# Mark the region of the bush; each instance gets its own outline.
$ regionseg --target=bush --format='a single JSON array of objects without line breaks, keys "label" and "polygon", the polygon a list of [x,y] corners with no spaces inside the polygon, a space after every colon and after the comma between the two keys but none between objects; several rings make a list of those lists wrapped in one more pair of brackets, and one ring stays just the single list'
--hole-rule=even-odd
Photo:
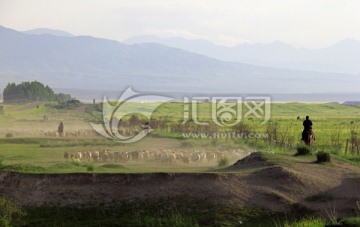
[{"label": "bush", "polygon": [[17,220],[15,219],[25,215],[25,212],[12,201],[3,197],[0,197],[0,226],[12,226],[13,224],[13,220]]},{"label": "bush", "polygon": [[330,162],[331,158],[331,155],[329,153],[320,151],[320,153],[319,151],[316,155],[318,164],[319,163],[326,162]]},{"label": "bush", "polygon": [[219,160],[218,161],[218,166],[221,167],[225,167],[229,165],[229,161],[227,157],[223,157]]},{"label": "bush", "polygon": [[65,102],[54,103],[50,103],[46,104],[47,107],[59,109],[71,110],[81,106],[82,105],[83,105],[80,101],[75,99],[72,99]]},{"label": "bush", "polygon": [[311,149],[309,146],[305,145],[301,144],[303,145],[298,145],[296,149],[297,149],[297,153],[295,154],[296,156],[301,155],[310,155],[312,154]]},{"label": "bush", "polygon": [[87,171],[91,172],[95,170],[95,167],[93,163],[88,163],[86,166]]},{"label": "bush", "polygon": [[360,217],[349,217],[347,218],[346,218],[339,222],[343,225],[341,226],[344,226],[355,227],[360,226]]},{"label": "bush", "polygon": [[325,222],[319,218],[312,217],[308,218],[304,218],[294,222],[289,223],[287,220],[282,226],[287,227],[303,227],[307,226],[316,227],[321,227],[325,226]]},{"label": "bush", "polygon": [[6,133],[5,137],[8,138],[12,138],[13,137],[13,133],[7,132],[9,133]]}]

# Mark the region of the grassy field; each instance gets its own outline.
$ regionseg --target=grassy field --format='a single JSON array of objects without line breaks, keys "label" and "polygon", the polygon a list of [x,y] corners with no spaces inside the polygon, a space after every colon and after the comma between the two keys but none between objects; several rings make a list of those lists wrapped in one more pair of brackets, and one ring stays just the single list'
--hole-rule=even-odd
[{"label": "grassy field", "polygon": [[[271,118],[267,124],[261,125],[261,120],[254,117],[242,119],[241,123],[242,127],[222,127],[212,124],[208,126],[198,126],[192,122],[182,125],[184,104],[180,103],[168,103],[159,107],[152,116],[150,124],[155,123],[154,130],[150,136],[136,143],[126,144],[115,142],[93,134],[62,137],[47,136],[46,132],[55,132],[59,123],[64,122],[66,132],[87,132],[92,131],[88,121],[101,121],[101,108],[88,105],[71,109],[58,109],[55,104],[30,103],[21,105],[6,105],[5,111],[0,115],[0,157],[3,166],[12,171],[59,173],[78,172],[115,172],[119,173],[140,172],[159,172],[163,171],[178,172],[196,172],[211,171],[217,168],[216,162],[193,165],[160,165],[153,161],[118,163],[107,165],[109,163],[90,163],[86,162],[78,163],[63,159],[64,152],[91,151],[104,149],[121,152],[135,150],[165,150],[170,149],[185,152],[190,152],[196,150],[205,151],[230,151],[239,149],[247,151],[259,150],[281,152],[295,152],[296,145],[300,143],[302,127],[302,121],[306,115],[310,115],[313,122],[316,139],[313,145],[315,151],[327,151],[355,161],[359,161],[359,153],[355,146],[359,142],[356,136],[359,131],[360,111],[360,106],[350,106],[339,104],[272,103],[271,108]],[[263,138],[210,138],[215,132],[219,135],[233,131],[258,134],[268,136]],[[199,108],[199,120],[211,122],[211,103],[200,103]],[[155,103],[148,103],[140,105],[136,103],[130,103],[128,108],[147,110]],[[185,138],[192,133],[202,133],[205,137],[191,138]],[[348,149],[345,156],[346,142],[347,138],[349,140]],[[230,164],[236,160],[230,160]]]},{"label": "grassy field", "polygon": [[42,173],[40,172],[53,173],[89,172],[88,168],[90,164],[94,169],[90,172],[105,173],[134,173],[157,172],[202,172],[211,170],[217,167],[216,162],[208,163],[204,163],[189,165],[160,165],[153,160],[131,161],[124,163],[115,163],[111,161],[104,163],[103,162],[97,163],[84,161],[80,163],[63,159],[64,150],[71,153],[76,151],[105,149],[114,151],[142,150],[149,148],[149,144],[153,144],[151,149],[176,149],[187,150],[182,148],[180,141],[174,139],[158,138],[146,138],[137,143],[125,146],[117,143],[111,144],[106,139],[98,139],[94,146],[94,140],[86,139],[57,139],[52,139],[49,143],[49,139],[31,139],[27,138],[22,140],[16,139],[1,139],[0,144],[1,153],[0,158],[6,170],[35,173]]},{"label": "grassy field", "polygon": [[[203,103],[199,105],[199,120],[210,122],[210,126],[198,126],[191,121],[182,125],[184,105],[180,103],[168,103],[159,107],[152,116],[150,124],[154,130],[149,136],[135,143],[124,144],[96,135],[88,122],[102,122],[101,106],[86,105],[70,109],[58,109],[55,104],[30,103],[19,105],[6,105],[5,111],[0,114],[0,170],[35,174],[40,173],[144,173],[157,172],[202,173],[207,172],[224,173],[218,161],[185,164],[181,163],[169,164],[160,164],[152,158],[146,160],[121,162],[107,161],[109,162],[75,161],[64,158],[64,152],[73,153],[80,151],[108,150],[114,152],[171,150],[175,152],[190,153],[196,150],[200,152],[222,152],[227,159],[225,166],[232,164],[242,157],[232,152],[241,150],[245,155],[253,151],[271,151],[282,154],[273,162],[287,164],[287,159],[296,152],[297,145],[301,143],[302,120],[309,114],[313,122],[316,139],[312,147],[313,152],[326,151],[334,154],[333,158],[354,165],[360,165],[360,156],[356,148],[359,143],[360,106],[351,106],[335,104],[275,103],[271,104],[271,117],[269,123],[261,125],[261,119],[252,116],[242,119],[240,125],[233,127],[221,127],[211,123],[211,103]],[[16,226],[104,226],[122,223],[127,226],[296,226],[324,226],[332,223],[325,218],[314,217],[306,211],[294,209],[293,214],[274,213],[264,210],[256,210],[233,206],[232,208],[208,212],[208,208],[214,206],[203,201],[199,202],[178,200],[169,202],[148,203],[144,201],[128,204],[122,203],[110,208],[99,205],[95,207],[26,207],[22,210],[27,215],[20,215],[10,222]],[[268,136],[261,138],[225,138],[220,135],[230,132],[264,135]],[[130,103],[129,108],[149,111],[154,103],[147,103],[140,107],[137,103]],[[52,135],[57,129],[60,122],[64,122],[66,136],[61,137]],[[308,162],[316,161],[314,156],[302,158]],[[125,122],[129,122],[132,116],[126,116]],[[347,139],[349,142],[347,152],[345,153]],[[220,138],[214,138],[214,133],[218,133]],[[192,133],[203,136],[188,136]],[[6,224],[5,220],[0,220],[0,224]],[[176,207],[167,207],[170,203]],[[139,116],[140,121],[146,121]],[[355,222],[350,219],[344,221]]]}]

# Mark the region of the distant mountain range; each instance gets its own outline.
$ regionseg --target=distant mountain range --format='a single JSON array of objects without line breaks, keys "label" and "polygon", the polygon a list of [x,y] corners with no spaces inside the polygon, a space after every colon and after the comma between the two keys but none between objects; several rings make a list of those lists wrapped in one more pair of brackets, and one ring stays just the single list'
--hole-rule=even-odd
[{"label": "distant mountain range", "polygon": [[296,48],[288,44],[278,41],[267,44],[240,44],[234,47],[230,47],[215,45],[210,42],[203,40],[189,40],[182,38],[170,38],[164,39],[154,36],[136,36],[123,41],[127,44],[152,43],[156,43],[181,49],[225,61],[232,61],[244,63],[271,67],[313,71],[360,74],[360,66],[359,62],[360,56],[360,41],[352,39],[347,39],[339,42],[326,48],[320,49],[314,49]]},{"label": "distant mountain range", "polygon": [[24,33],[34,35],[46,35],[44,34],[59,36],[69,37],[73,37],[74,35],[65,31],[59,30],[50,29],[46,28],[38,28],[36,29],[35,29],[24,31]]},{"label": "distant mountain range", "polygon": [[0,26],[0,88],[5,87],[8,82],[16,82],[36,80],[57,88],[73,88],[105,90],[121,90],[132,85],[136,90],[205,93],[302,93],[341,92],[358,92],[358,86],[360,82],[360,76],[349,74],[323,73],[299,70],[282,69],[252,65],[235,62],[228,62],[184,50],[155,43],[147,43],[130,45],[111,40],[102,39],[88,36],[63,36],[58,33],[54,35],[50,29],[43,33],[31,34],[27,32],[20,32]]}]

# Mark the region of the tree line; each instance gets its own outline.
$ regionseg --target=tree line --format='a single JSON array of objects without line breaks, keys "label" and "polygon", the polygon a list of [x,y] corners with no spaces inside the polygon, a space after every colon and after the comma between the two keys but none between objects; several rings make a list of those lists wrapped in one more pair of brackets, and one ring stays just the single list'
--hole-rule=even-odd
[{"label": "tree line", "polygon": [[67,102],[72,99],[71,95],[67,94],[60,93],[56,94],[50,87],[46,85],[46,86],[41,83],[37,81],[31,82],[23,82],[19,84],[12,83],[8,83],[3,92],[3,99],[4,103],[21,103],[37,101],[57,101],[61,103]]}]

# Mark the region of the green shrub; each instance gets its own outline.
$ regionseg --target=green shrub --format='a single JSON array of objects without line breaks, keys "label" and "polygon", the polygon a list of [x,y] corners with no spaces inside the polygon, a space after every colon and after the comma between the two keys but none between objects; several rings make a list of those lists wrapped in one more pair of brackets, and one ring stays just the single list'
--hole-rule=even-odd
[{"label": "green shrub", "polygon": [[95,170],[95,167],[93,163],[90,163],[86,164],[86,167],[87,171],[91,172]]},{"label": "green shrub", "polygon": [[340,221],[340,224],[343,226],[353,227],[357,227],[360,226],[360,217],[351,217],[347,218],[344,218],[344,219]]},{"label": "green shrub", "polygon": [[55,108],[60,109],[67,109],[69,110],[74,109],[82,105],[82,104],[79,100],[73,99],[63,102],[58,103],[55,107]]},{"label": "green shrub", "polygon": [[304,218],[297,221],[291,222],[290,224],[287,220],[282,226],[287,227],[323,227],[325,226],[325,222],[319,218],[309,217],[311,218]]},{"label": "green shrub", "polygon": [[318,164],[319,163],[326,162],[330,162],[331,160],[331,155],[329,153],[320,151],[320,153],[319,151],[316,155]]},{"label": "green shrub", "polygon": [[297,153],[295,154],[296,156],[301,155],[310,155],[312,154],[311,149],[309,146],[302,144],[300,145],[298,145],[296,149],[297,149]]},{"label": "green shrub", "polygon": [[221,167],[225,167],[229,165],[229,161],[227,157],[223,157],[219,160],[218,161],[218,166]]},{"label": "green shrub", "polygon": [[9,226],[13,226],[13,221],[19,218],[20,217],[25,215],[25,212],[16,204],[12,201],[6,198],[2,197],[0,197],[0,226],[8,227]]},{"label": "green shrub", "polygon": [[350,159],[348,160],[355,162],[359,162],[360,164],[360,156],[354,156],[347,159]]},{"label": "green shrub", "polygon": [[8,138],[12,138],[13,137],[13,133],[7,132],[9,133],[6,133],[5,137]]}]

